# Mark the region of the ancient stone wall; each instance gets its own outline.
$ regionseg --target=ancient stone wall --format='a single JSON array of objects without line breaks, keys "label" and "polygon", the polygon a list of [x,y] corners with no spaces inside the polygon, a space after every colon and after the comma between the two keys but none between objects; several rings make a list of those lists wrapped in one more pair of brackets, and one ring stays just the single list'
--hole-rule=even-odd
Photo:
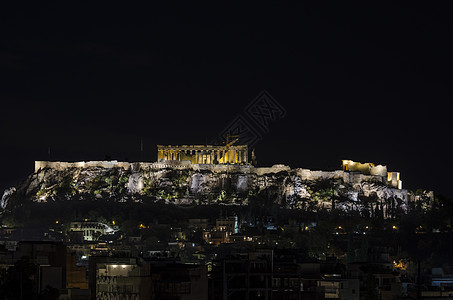
[{"label": "ancient stone wall", "polygon": [[[221,173],[231,173],[254,174],[260,176],[266,174],[275,174],[283,171],[290,172],[291,168],[285,165],[274,165],[271,167],[254,167],[250,165],[233,165],[211,164],[193,164],[189,161],[175,161],[149,162],[137,162],[133,163],[112,161],[66,162],[35,161],[35,172],[45,168],[49,168],[61,171],[70,168],[90,168],[94,167],[111,169],[112,168],[120,168],[134,172],[145,170],[149,171],[153,170],[168,169],[168,168],[182,170],[187,169],[195,171],[209,171],[216,174]],[[384,168],[376,170],[375,174],[368,175],[357,172],[347,172],[342,170],[330,171],[312,171],[308,169],[304,169],[300,168],[294,169],[295,173],[303,180],[341,179],[346,183],[354,184],[366,181],[373,182],[386,183],[386,177],[380,174],[387,174],[383,172]]]},{"label": "ancient stone wall", "polygon": [[126,162],[110,161],[99,161],[77,162],[63,162],[55,161],[57,162],[45,161],[35,161],[35,173],[41,169],[48,168],[57,170],[62,171],[69,168],[89,168],[93,167],[106,168],[122,168],[128,171],[131,167],[131,163]]},{"label": "ancient stone wall", "polygon": [[386,166],[378,165],[376,166],[371,167],[370,172],[371,175],[387,176],[387,168]]}]

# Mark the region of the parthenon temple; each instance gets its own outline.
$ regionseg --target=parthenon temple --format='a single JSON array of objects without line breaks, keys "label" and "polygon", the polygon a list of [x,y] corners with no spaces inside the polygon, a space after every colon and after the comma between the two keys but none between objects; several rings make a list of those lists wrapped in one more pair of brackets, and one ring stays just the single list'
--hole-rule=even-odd
[{"label": "parthenon temple", "polygon": [[174,146],[170,145],[166,146],[162,145],[157,145],[158,151],[157,157],[158,161],[168,160],[185,161],[189,161],[193,164],[249,164],[248,153],[248,145],[225,145],[221,146],[209,145],[186,145]]}]

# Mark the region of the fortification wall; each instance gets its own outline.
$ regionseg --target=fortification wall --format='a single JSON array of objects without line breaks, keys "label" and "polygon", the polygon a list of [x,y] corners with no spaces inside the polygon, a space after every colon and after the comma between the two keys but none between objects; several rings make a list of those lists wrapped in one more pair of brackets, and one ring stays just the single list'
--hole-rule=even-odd
[{"label": "fortification wall", "polygon": [[40,169],[49,168],[57,170],[62,171],[69,168],[89,168],[93,167],[106,168],[122,168],[128,171],[131,167],[131,164],[127,162],[109,161],[99,161],[77,162],[63,162],[55,161],[57,162],[45,161],[35,161],[35,172],[39,171]]},{"label": "fortification wall", "polygon": [[386,166],[379,165],[372,167],[370,170],[370,175],[387,176],[387,168]]},{"label": "fortification wall", "polygon": [[291,168],[288,166],[280,164],[276,164],[278,165],[274,165],[271,167],[264,167],[254,168],[253,172],[258,175],[262,175],[266,174],[277,173],[284,171],[291,171]]},{"label": "fortification wall", "polygon": [[376,175],[370,175],[364,174],[357,172],[345,172],[344,182],[346,182],[352,184],[357,184],[363,182],[376,182],[386,184],[386,176]]},{"label": "fortification wall", "polygon": [[185,169],[190,169],[196,171],[201,171],[206,170],[215,173],[254,173],[258,175],[261,175],[269,173],[277,173],[283,171],[289,171],[292,169],[288,166],[282,165],[275,165],[271,167],[266,167],[256,168],[250,165],[236,165],[214,164],[193,164],[189,161],[172,161],[150,162],[137,162],[133,163],[113,161],[99,161],[77,162],[65,162],[39,161],[35,161],[35,172],[39,171],[40,169],[49,168],[61,171],[70,168],[86,168],[95,167],[111,169],[112,168],[122,168],[126,170],[131,170],[135,172],[142,170],[147,170],[149,171],[169,168],[182,170]]},{"label": "fortification wall", "polygon": [[[254,167],[250,165],[234,165],[212,164],[193,164],[189,161],[177,161],[147,162],[137,162],[133,163],[112,161],[67,162],[35,161],[35,172],[45,168],[49,168],[61,171],[70,168],[91,168],[93,167],[110,169],[115,168],[121,168],[125,170],[130,170],[133,172],[158,170],[170,168],[180,170],[210,171],[217,174],[222,173],[232,173],[255,174],[259,176],[267,174],[274,174],[284,171],[291,172],[291,167],[284,165],[274,165],[271,167]],[[366,175],[359,172],[347,172],[342,170],[330,171],[312,171],[308,169],[297,168],[293,171],[303,180],[318,180],[341,179],[346,183],[355,184],[365,181],[386,183],[386,173],[379,169],[377,174]]]},{"label": "fortification wall", "polygon": [[[247,174],[254,173],[258,175],[273,173],[277,173],[283,171],[289,171],[292,169],[288,166],[282,165],[275,165],[271,167],[264,167],[256,168],[250,165],[220,164],[193,164],[189,161],[161,161],[163,162],[149,163],[138,163],[141,168],[145,167],[152,169],[162,169],[166,168],[183,169],[190,169],[196,171],[210,171],[217,174],[220,173],[242,173]],[[135,165],[133,169],[135,171]]]},{"label": "fortification wall", "polygon": [[299,169],[295,169],[297,175],[303,180],[323,180],[338,179],[342,179],[345,183],[354,184],[366,181],[373,182],[386,183],[386,175],[369,175],[363,174],[359,172],[348,172],[340,170],[332,171],[312,171],[308,169],[303,169],[297,168]]},{"label": "fortification wall", "polygon": [[151,171],[157,169],[165,169],[169,168],[176,169],[190,169],[191,165],[190,161],[164,161],[160,162],[139,162],[131,163],[133,173],[142,170]]},{"label": "fortification wall", "polygon": [[253,172],[254,168],[253,166],[249,165],[235,165],[213,164],[193,164],[191,168],[195,171],[202,171],[204,170],[211,171],[216,174],[221,173],[245,173],[245,174]]},{"label": "fortification wall", "polygon": [[382,165],[376,165],[376,166],[372,163],[365,163],[355,162],[351,160],[343,160],[343,170],[345,170],[355,172],[360,172],[363,174],[369,175],[373,175],[386,176],[387,174],[387,167]]},{"label": "fortification wall", "polygon": [[344,179],[345,173],[347,172],[341,171],[343,170],[330,171],[312,171],[308,169],[304,169],[298,168],[296,169],[295,170],[297,175],[303,180],[308,180],[339,179]]}]

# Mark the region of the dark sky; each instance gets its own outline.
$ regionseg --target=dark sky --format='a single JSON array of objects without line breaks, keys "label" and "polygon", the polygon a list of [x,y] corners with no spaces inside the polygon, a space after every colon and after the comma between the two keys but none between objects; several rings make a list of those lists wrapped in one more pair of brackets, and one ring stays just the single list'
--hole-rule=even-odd
[{"label": "dark sky", "polygon": [[312,169],[336,169],[344,158],[387,165],[390,170],[401,171],[404,187],[431,189],[451,197],[450,161],[452,78],[452,23],[449,9],[434,3],[350,4],[337,1],[320,6],[274,3],[234,6],[194,6],[190,4],[169,6],[99,3],[86,5],[62,1],[46,6],[1,7],[0,12],[0,71],[0,152],[0,190],[18,182],[33,171],[33,160],[46,160],[51,146],[51,159],[65,161],[113,159],[135,161],[140,159],[140,138],[144,141],[143,160],[155,161],[157,144],[202,144],[215,138],[237,117],[244,114],[245,107],[264,89],[287,111],[284,117],[269,124],[268,131],[255,146],[259,164],[265,166],[280,163]]}]

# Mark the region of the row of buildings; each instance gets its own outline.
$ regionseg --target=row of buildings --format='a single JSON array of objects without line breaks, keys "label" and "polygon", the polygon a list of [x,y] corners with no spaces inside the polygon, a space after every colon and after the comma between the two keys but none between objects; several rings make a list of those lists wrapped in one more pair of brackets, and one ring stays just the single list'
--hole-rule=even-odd
[{"label": "row of buildings", "polygon": [[447,298],[453,295],[453,275],[445,274],[442,269],[433,269],[429,278],[433,285],[431,289],[406,281],[395,269],[395,265],[388,258],[388,253],[382,248],[370,249],[364,259],[344,264],[332,257],[322,261],[309,259],[297,250],[268,249],[242,250],[232,247],[214,260],[210,272],[205,264],[184,264],[178,258],[153,256],[147,258],[139,256],[103,255],[91,256],[87,267],[78,266],[68,248],[60,242],[19,242],[16,251],[6,251],[0,248],[0,267],[7,270],[10,277],[1,279],[9,283],[6,294],[13,299],[21,295],[30,299],[35,296],[44,294],[51,289],[57,291],[58,299],[187,299],[342,299],[415,299],[418,295],[419,299]]},{"label": "row of buildings", "polygon": [[[281,242],[280,232],[297,228],[309,232],[316,227],[316,223],[292,224],[277,230],[271,219],[261,220],[261,230],[245,232],[238,217],[216,217],[214,223],[209,219],[188,219],[186,231],[180,227],[172,227],[170,240],[149,242],[144,237],[149,224],[140,224],[136,234],[125,235],[114,226],[90,221],[71,222],[69,233],[59,232],[59,224],[47,232],[27,233],[20,229],[1,228],[0,233],[0,269],[6,270],[0,282],[8,282],[8,293],[14,297],[45,294],[55,290],[59,299],[415,299],[418,293],[421,299],[435,296],[446,298],[453,294],[453,276],[438,268],[428,272],[422,270],[422,280],[417,280],[408,273],[408,262],[393,261],[388,249],[364,244],[360,248],[348,246],[347,253],[315,258],[302,249],[273,246]],[[338,244],[347,243],[350,238],[339,225],[334,234]],[[188,236],[188,231],[202,235],[199,241]],[[358,241],[364,240],[365,232],[361,232],[353,238]],[[272,240],[264,245],[264,235],[270,236]],[[27,237],[31,241],[20,241]]]}]

